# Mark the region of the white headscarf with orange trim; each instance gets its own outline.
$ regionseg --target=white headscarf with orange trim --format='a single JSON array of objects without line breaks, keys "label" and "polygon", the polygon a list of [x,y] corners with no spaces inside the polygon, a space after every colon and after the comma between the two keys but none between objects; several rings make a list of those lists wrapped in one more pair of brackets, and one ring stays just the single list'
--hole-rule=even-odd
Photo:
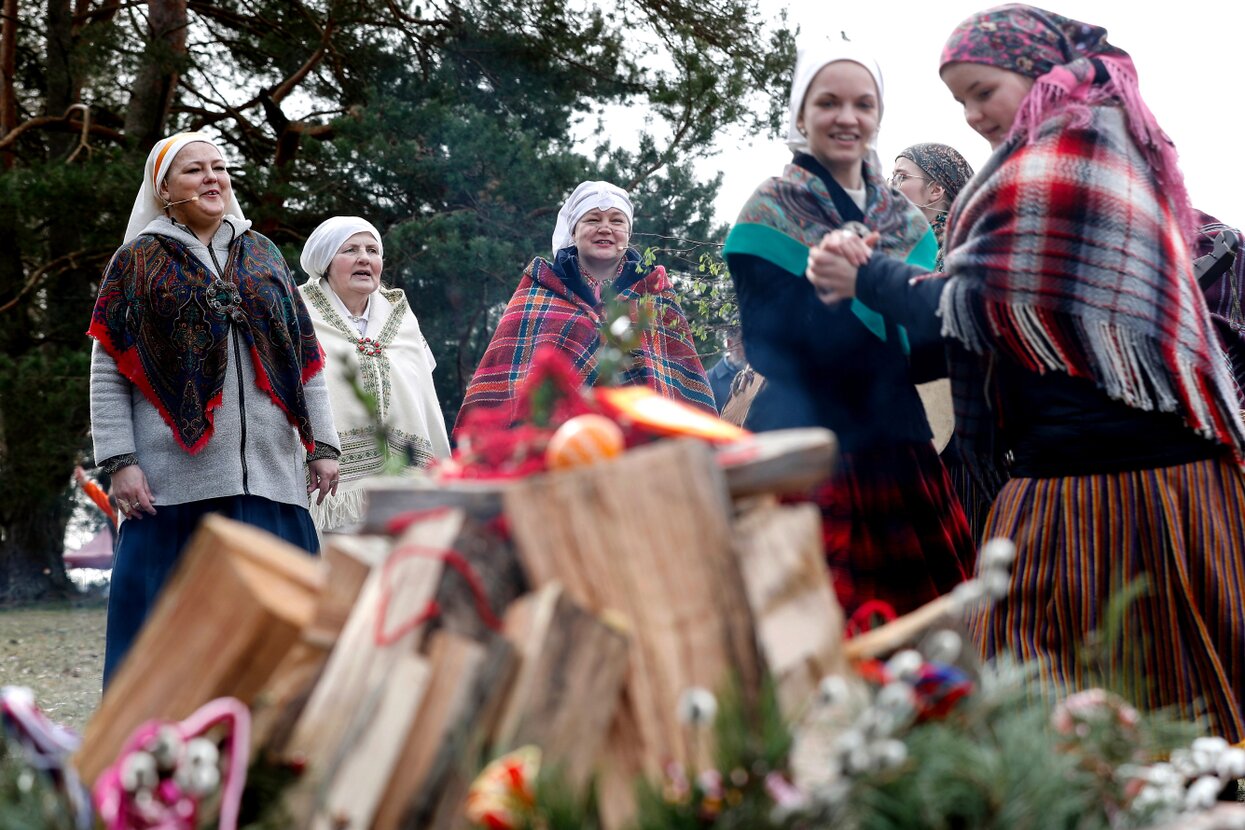
[{"label": "white headscarf with orange trim", "polygon": [[[224,158],[224,153],[210,136],[197,132],[184,132],[162,139],[151,150],[146,162],[142,185],[136,197],[122,244],[128,243],[135,238],[155,219],[165,214],[165,202],[159,195],[159,187],[167,176],[178,153],[187,144],[201,142],[213,145]],[[231,188],[231,198],[225,214],[241,219],[246,219]]]}]

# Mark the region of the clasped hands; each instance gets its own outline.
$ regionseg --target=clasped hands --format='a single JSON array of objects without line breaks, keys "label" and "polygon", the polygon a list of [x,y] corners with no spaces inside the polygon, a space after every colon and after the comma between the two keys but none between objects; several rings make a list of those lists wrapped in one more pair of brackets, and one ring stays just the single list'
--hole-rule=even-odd
[{"label": "clasped hands", "polygon": [[818,245],[809,250],[805,275],[812,284],[818,299],[827,304],[855,297],[858,269],[868,261],[880,236],[877,231],[869,231],[863,236],[851,229],[841,228],[826,234]]}]

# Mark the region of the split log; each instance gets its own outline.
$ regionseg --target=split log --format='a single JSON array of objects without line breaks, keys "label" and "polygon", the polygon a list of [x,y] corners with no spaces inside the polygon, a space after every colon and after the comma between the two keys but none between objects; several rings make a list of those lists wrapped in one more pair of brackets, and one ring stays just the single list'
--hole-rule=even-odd
[{"label": "split log", "polygon": [[324,588],[319,597],[312,620],[304,630],[300,640],[274,671],[271,679],[252,707],[252,746],[256,751],[263,747],[279,754],[288,742],[291,732],[320,676],[338,636],[345,624],[372,567],[381,562],[391,547],[391,541],[385,537],[340,536],[328,534],[321,556],[325,573]]},{"label": "split log", "polygon": [[427,661],[417,653],[425,634],[426,616],[442,576],[443,562],[438,553],[450,549],[463,524],[463,513],[447,509],[410,525],[384,564],[372,569],[286,748],[286,755],[306,761],[307,772],[286,797],[288,807],[298,826],[327,827],[368,827],[379,805],[388,777],[401,752],[428,679]]},{"label": "split log", "polygon": [[843,650],[844,616],[832,589],[831,577],[824,561],[820,513],[816,505],[781,506],[772,503],[759,505],[740,516],[735,522],[735,546],[757,630],[760,647],[784,713],[791,717],[804,707],[825,675],[845,672],[847,665]]},{"label": "split log", "polygon": [[[633,450],[614,461],[515,482],[504,493],[505,510],[528,581],[536,587],[559,581],[572,599],[594,613],[616,612],[626,618],[632,642],[630,669],[610,751],[617,775],[633,778],[641,774],[658,777],[667,761],[680,761],[687,767],[705,768],[713,757],[707,741],[700,744],[693,759],[677,719],[678,700],[685,690],[696,685],[717,691],[730,681],[739,682],[746,703],[757,700],[761,671],[752,618],[738,565],[731,550],[730,502],[723,475],[709,447],[692,440],[669,440]],[[626,814],[626,804],[601,806],[616,822]]]},{"label": "split log", "polygon": [[568,599],[560,583],[551,583],[513,604],[506,615],[505,634],[516,646],[521,663],[511,687],[493,742],[501,752],[532,743],[542,747],[542,768],[562,770],[570,786],[583,787],[595,766],[618,705],[628,666],[628,638]]},{"label": "split log", "polygon": [[212,699],[230,695],[249,705],[268,681],[271,674],[311,620],[323,579],[317,560],[265,531],[217,516],[207,516],[193,536],[140,635],[113,680],[87,729],[75,765],[84,781],[90,783],[115,760],[125,740],[140,724],[154,718],[182,720]]},{"label": "split log", "polygon": [[483,643],[442,629],[429,635],[427,658],[431,677],[417,716],[405,735],[401,755],[393,766],[374,823],[375,830],[407,828],[414,830],[447,830],[466,826],[462,808],[467,789],[480,767],[485,743],[496,722],[516,661],[513,647],[500,635],[490,635]]}]

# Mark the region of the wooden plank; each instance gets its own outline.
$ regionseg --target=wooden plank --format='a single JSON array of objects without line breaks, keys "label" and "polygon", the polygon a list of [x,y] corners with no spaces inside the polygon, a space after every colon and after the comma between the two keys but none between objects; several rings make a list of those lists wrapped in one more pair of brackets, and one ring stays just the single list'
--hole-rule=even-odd
[{"label": "wooden plank", "polygon": [[765,493],[788,493],[801,492],[817,484],[832,474],[838,460],[838,444],[833,432],[819,428],[804,428],[757,433],[744,440],[721,448],[718,452],[718,460],[725,474],[731,497],[738,498]]},{"label": "wooden plank", "polygon": [[395,478],[379,479],[366,488],[366,506],[358,532],[382,534],[386,533],[390,521],[404,513],[449,507],[461,510],[474,519],[488,521],[499,515],[502,509],[502,494],[507,482],[497,481],[438,481],[428,478]]},{"label": "wooden plank", "polygon": [[893,621],[852,638],[845,643],[844,652],[848,660],[854,662],[882,657],[906,645],[915,643],[924,633],[941,624],[952,623],[957,627],[962,624],[958,605],[948,593]]},{"label": "wooden plank", "polygon": [[703,769],[711,760],[711,746],[701,745],[696,759],[690,758],[677,719],[677,704],[682,692],[693,685],[718,690],[733,678],[740,682],[746,699],[755,699],[761,673],[752,617],[738,564],[730,548],[730,502],[723,475],[709,447],[693,440],[666,440],[630,451],[618,459],[590,467],[526,479],[512,484],[504,496],[506,514],[528,579],[535,587],[561,581],[568,596],[594,613],[618,613],[626,620],[632,641],[631,664],[622,707],[628,710],[615,741],[635,743],[634,747],[611,746],[611,752],[640,774],[659,775],[665,763],[672,760]]},{"label": "wooden plank", "polygon": [[231,695],[249,706],[312,617],[323,577],[316,559],[265,531],[217,516],[207,516],[196,531],[140,635],[115,676],[88,727],[74,766],[88,785],[115,759],[127,737],[142,723],[154,718],[182,720],[211,699]]},{"label": "wooden plank", "polygon": [[750,604],[757,623],[757,635],[769,672],[775,682],[782,710],[793,718],[803,709],[825,675],[842,673],[848,668],[843,649],[844,616],[835,596],[824,559],[820,512],[814,504],[783,506],[767,502],[754,507],[736,519],[734,542]]},{"label": "wooden plank", "polygon": [[453,828],[463,826],[462,805],[468,786],[479,768],[485,740],[494,727],[516,660],[513,647],[500,635],[491,635],[481,642],[442,629],[430,635],[427,659],[431,667],[430,682],[417,716],[406,734],[402,752],[389,778],[373,826],[377,830],[401,828]]},{"label": "wooden plank", "polygon": [[515,644],[520,662],[492,743],[500,752],[532,743],[542,747],[542,767],[563,769],[570,786],[583,786],[595,767],[620,698],[628,666],[628,638],[570,600],[560,584],[552,583],[512,604],[506,615],[505,634]]},{"label": "wooden plank", "polygon": [[409,700],[406,707],[390,707],[391,695],[400,689],[385,690],[394,671],[414,677],[420,673],[414,662],[427,624],[410,624],[425,614],[442,578],[443,564],[439,553],[450,549],[465,519],[460,511],[446,509],[409,526],[384,564],[373,568],[294,730],[285,754],[306,761],[307,772],[287,795],[287,805],[298,826],[332,820],[332,810],[359,816],[375,810],[379,792],[360,793],[357,801],[334,786],[339,776],[352,770],[345,762],[359,746],[367,746],[374,775],[386,779],[402,748],[402,743],[416,714],[418,699]]}]

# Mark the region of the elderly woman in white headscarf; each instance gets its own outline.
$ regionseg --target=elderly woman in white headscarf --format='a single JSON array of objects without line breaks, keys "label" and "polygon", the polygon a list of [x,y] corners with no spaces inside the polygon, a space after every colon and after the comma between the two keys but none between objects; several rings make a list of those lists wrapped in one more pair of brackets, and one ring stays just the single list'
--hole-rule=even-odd
[{"label": "elderly woman in white headscarf", "polygon": [[[302,251],[299,263],[310,278],[300,289],[325,354],[328,387],[335,422],[342,446],[339,490],[311,508],[318,529],[330,530],[354,523],[362,516],[364,479],[384,472],[388,458],[401,459],[403,464],[426,468],[436,459],[448,458],[450,448],[444,420],[433,384],[435,360],[402,289],[381,286],[384,249],[380,233],[369,221],[353,216],[330,217],[312,232]],[[372,412],[360,396],[360,391],[375,405]]]},{"label": "elderly woman in white headscarf", "polygon": [[854,222],[880,234],[879,247],[902,259],[932,267],[938,246],[927,220],[900,192],[888,186],[873,148],[883,112],[883,81],[876,61],[857,44],[834,36],[801,48],[791,93],[788,144],[795,155],[780,176],[763,181],[745,205],[725,244],[725,254],[739,300],[745,349],[751,365],[766,378],[745,425],[755,430],[818,426],[835,431],[842,451],[838,472],[812,495],[822,508],[828,560],[839,599],[849,615],[870,600],[881,600],[902,614],[947,591],[964,578],[975,556],[966,520],[931,441],[932,434],[914,384],[924,360],[935,376],[942,363],[942,345],[935,338],[923,343],[859,302],[823,304],[804,275],[809,252],[829,232]]},{"label": "elderly woman in white headscarf", "polygon": [[313,553],[318,538],[307,508],[308,494],[318,489],[320,499],[337,487],[339,442],[334,428],[316,335],[286,261],[272,241],[252,231],[235,198],[224,156],[209,136],[185,132],[162,140],[152,148],[123,242],[104,273],[88,333],[94,340],[90,384],[94,455],[111,478],[111,490],[122,515],[110,590],[104,676],[106,684],[127,650],[200,518],[209,511],[258,526]]},{"label": "elderly woman in white headscarf", "polygon": [[455,427],[456,435],[476,413],[490,413],[503,424],[513,422],[516,391],[537,349],[548,344],[564,351],[585,385],[598,382],[597,352],[600,347],[604,292],[612,292],[622,301],[652,300],[653,324],[643,332],[641,345],[633,352],[633,364],[624,374],[624,383],[646,385],[663,395],[715,413],[714,400],[686,319],[663,267],[644,270],[639,254],[629,246],[634,210],[628,193],[605,181],[584,181],[574,191],[559,211],[552,241],[552,259],[536,256],[525,270],[467,390]]}]

